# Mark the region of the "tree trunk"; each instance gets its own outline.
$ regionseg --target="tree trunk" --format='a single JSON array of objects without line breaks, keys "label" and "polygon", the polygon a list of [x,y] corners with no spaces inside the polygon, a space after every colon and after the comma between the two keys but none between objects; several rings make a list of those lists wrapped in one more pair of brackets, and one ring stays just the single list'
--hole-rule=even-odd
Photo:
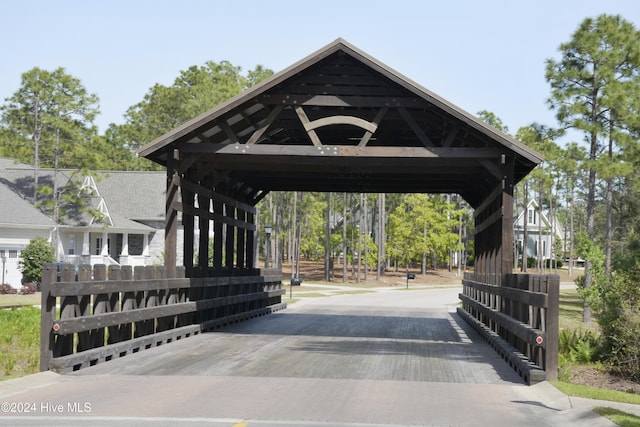
[{"label": "tree trunk", "polygon": [[343,240],[342,244],[343,264],[343,282],[347,282],[347,194],[346,191],[343,195],[343,216],[342,220],[343,226]]},{"label": "tree trunk", "polygon": [[327,204],[326,209],[326,223],[325,246],[325,281],[330,281],[331,276],[330,253],[330,246],[331,226],[330,222],[331,216],[331,193],[326,193],[326,200]]}]

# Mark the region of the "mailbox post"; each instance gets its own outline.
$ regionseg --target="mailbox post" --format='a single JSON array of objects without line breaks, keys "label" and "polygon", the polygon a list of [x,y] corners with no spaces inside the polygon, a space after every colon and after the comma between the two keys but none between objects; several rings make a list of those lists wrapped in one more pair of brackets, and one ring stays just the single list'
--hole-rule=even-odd
[{"label": "mailbox post", "polygon": [[409,280],[413,280],[415,279],[415,275],[416,274],[407,272],[406,277],[406,288],[408,289]]}]

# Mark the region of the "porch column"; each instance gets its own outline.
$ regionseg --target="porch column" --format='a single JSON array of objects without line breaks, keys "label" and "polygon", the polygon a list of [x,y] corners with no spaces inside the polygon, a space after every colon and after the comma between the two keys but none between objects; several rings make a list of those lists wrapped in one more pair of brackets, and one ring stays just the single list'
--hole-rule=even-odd
[{"label": "porch column", "polygon": [[145,256],[149,256],[149,236],[146,232],[144,235],[143,233],[143,246],[142,255]]},{"label": "porch column", "polygon": [[81,255],[84,256],[89,256],[91,255],[90,242],[90,232],[86,231],[83,234],[82,252]]},{"label": "porch column", "polygon": [[103,232],[102,235],[102,246],[100,255],[104,256],[108,256],[109,255],[108,248],[108,234],[107,232]]},{"label": "porch column", "polygon": [[128,259],[129,255],[128,248],[128,238],[129,234],[126,232],[122,234],[122,247],[121,252],[119,256],[119,260],[118,260],[121,265],[129,265],[129,261]]},{"label": "porch column", "polygon": [[128,241],[129,233],[125,232],[124,234],[123,232],[123,239],[122,250],[120,255],[123,256],[127,256],[129,255],[128,248]]}]

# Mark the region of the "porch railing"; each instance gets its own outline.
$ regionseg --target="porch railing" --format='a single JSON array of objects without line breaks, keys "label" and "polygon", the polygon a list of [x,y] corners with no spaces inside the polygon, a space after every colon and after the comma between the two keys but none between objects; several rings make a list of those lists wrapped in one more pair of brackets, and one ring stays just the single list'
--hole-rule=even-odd
[{"label": "porch railing", "polygon": [[[287,306],[280,300],[285,291],[281,287],[282,273],[275,269],[234,272],[235,276],[192,278],[166,278],[163,267],[97,266],[81,265],[77,272],[73,265],[64,264],[58,273],[57,264],[46,264],[43,269],[42,292],[40,369],[44,371],[69,372],[177,340],[225,325],[274,312]],[[184,276],[184,269],[178,269],[178,275]]]},{"label": "porch railing", "polygon": [[484,277],[470,273],[465,273],[462,292],[459,297],[462,302],[462,307],[458,308],[458,313],[481,334],[484,338],[501,356],[515,370],[530,384],[546,380],[557,380],[558,362],[559,275],[508,274],[501,286],[484,283],[480,279]]}]

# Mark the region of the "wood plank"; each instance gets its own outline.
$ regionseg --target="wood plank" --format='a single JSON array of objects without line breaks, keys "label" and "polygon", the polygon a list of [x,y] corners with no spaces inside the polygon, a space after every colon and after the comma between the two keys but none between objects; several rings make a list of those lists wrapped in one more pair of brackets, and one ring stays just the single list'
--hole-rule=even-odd
[{"label": "wood plank", "polygon": [[424,132],[422,128],[420,128],[415,120],[411,114],[404,108],[398,108],[398,110],[401,115],[408,124],[414,133],[419,139],[425,147],[429,148],[435,146],[432,142]]},{"label": "wood plank", "polygon": [[[378,112],[374,118],[372,123],[376,125],[376,130],[386,113],[388,109],[387,107],[382,107]],[[362,147],[366,146],[371,138],[375,132],[375,130],[372,132],[367,130],[359,142],[358,146]]]},{"label": "wood plank", "polygon": [[377,129],[377,124],[368,121],[354,116],[340,115],[336,115],[314,120],[304,124],[304,127],[307,132],[321,127],[337,125],[345,125],[356,126],[374,134]]},{"label": "wood plank", "polygon": [[[295,111],[298,116],[300,121],[305,128],[309,125],[310,121],[306,114],[301,106],[298,105],[294,107]],[[318,147],[323,145],[319,138],[317,134],[314,129],[308,129],[307,133],[311,141],[314,146]]]},{"label": "wood plank", "polygon": [[[210,154],[214,160],[218,156],[228,156],[235,155],[239,157],[264,156],[282,156],[293,157],[292,162],[298,162],[300,157],[326,157],[329,152],[332,156],[363,158],[386,158],[390,160],[408,158],[461,159],[474,160],[499,158],[503,150],[493,148],[459,147],[407,147],[369,146],[361,147],[357,146],[323,145],[319,151],[317,146],[306,145],[281,145],[259,144],[248,147],[243,144],[206,144],[192,144],[188,146],[181,146],[185,152],[204,154]],[[198,189],[192,189],[195,193]]]},{"label": "wood plank", "polygon": [[546,335],[544,331],[532,328],[525,324],[496,310],[493,310],[467,296],[460,294],[459,298],[467,305],[483,315],[485,318],[497,323],[501,329],[503,328],[523,341],[533,345],[537,337],[543,337],[543,342],[542,347],[546,346]]},{"label": "wood plank", "polygon": [[110,345],[96,349],[57,358],[51,362],[51,369],[59,373],[67,373],[72,371],[77,367],[106,360],[114,356],[118,356],[127,354],[153,346],[159,343],[166,343],[174,340],[199,334],[202,331],[200,325],[190,325],[181,328],[168,331],[152,336],[148,336],[135,339]]},{"label": "wood plank", "polygon": [[[200,278],[176,278],[154,279],[124,280],[113,283],[108,281],[66,282],[59,282],[51,284],[51,293],[52,297],[67,296],[92,295],[111,291],[116,292],[133,292],[176,288],[181,289],[185,288],[236,285],[240,284],[273,282],[282,280],[282,274],[273,273],[259,276],[253,275],[212,277]],[[140,275],[139,270],[140,267],[136,267],[136,276]]]},{"label": "wood plank", "polygon": [[265,120],[260,123],[259,126],[253,133],[246,143],[248,145],[252,145],[258,142],[258,141],[280,113],[284,107],[283,105],[276,105],[271,111]]},{"label": "wood plank", "polygon": [[230,205],[237,209],[239,209],[249,213],[256,214],[256,207],[225,195],[218,193],[211,189],[201,185],[196,184],[183,177],[180,180],[180,184],[181,188],[188,190],[193,193],[207,197],[210,199]]},{"label": "wood plank", "polygon": [[255,224],[250,223],[213,212],[203,209],[190,206],[180,203],[175,203],[175,209],[187,214],[197,216],[202,219],[210,220],[246,230],[254,231],[256,228]]},{"label": "wood plank", "polygon": [[[280,95],[269,95],[262,98],[262,103],[268,105],[282,105],[318,107],[331,107],[380,108],[384,107],[393,108],[422,108],[428,105],[425,101],[414,97],[390,96],[364,96],[342,95],[331,94],[329,95],[298,95],[294,94]],[[329,87],[326,91],[331,92],[333,88]]]}]

